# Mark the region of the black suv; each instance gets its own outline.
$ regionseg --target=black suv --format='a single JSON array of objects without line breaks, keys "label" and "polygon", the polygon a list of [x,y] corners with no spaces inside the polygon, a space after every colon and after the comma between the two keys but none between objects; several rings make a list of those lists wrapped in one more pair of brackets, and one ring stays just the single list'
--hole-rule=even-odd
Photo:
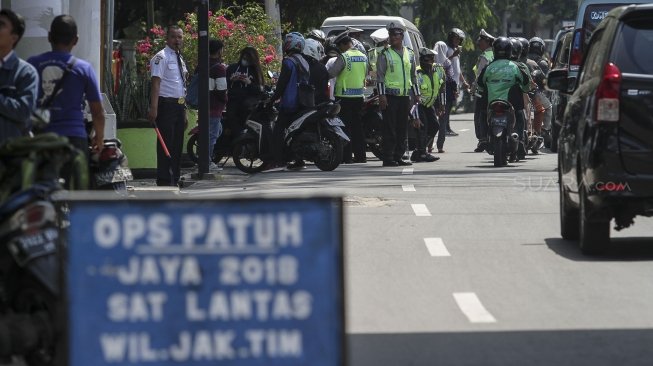
[{"label": "black suv", "polygon": [[[596,29],[590,41],[573,94],[568,99],[559,138],[558,164],[560,191],[561,234],[564,239],[579,239],[582,253],[593,254],[603,251],[610,242],[610,222],[614,217],[617,230],[630,226],[637,215],[653,216],[653,4],[624,6],[613,9]],[[567,70],[554,70],[549,73],[547,82],[550,89],[566,92],[570,82]]]},{"label": "black suv", "polygon": [[[557,152],[558,146],[558,141],[559,133],[568,97],[568,91],[562,92],[555,90],[551,91],[552,115],[552,136],[550,148],[551,152]],[[563,30],[561,35],[557,43],[552,59],[552,63],[551,70],[558,70],[560,69],[569,70],[569,59],[571,46],[571,42],[573,35],[573,28],[569,28]]]}]

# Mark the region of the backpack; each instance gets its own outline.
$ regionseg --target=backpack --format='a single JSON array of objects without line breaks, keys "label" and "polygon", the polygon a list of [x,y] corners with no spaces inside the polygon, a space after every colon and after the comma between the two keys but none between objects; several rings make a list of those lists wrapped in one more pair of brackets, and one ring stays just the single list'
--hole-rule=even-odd
[{"label": "backpack", "polygon": [[[185,99],[188,106],[193,109],[198,109],[199,105],[199,72],[195,72],[191,78],[187,91]],[[209,71],[213,69],[213,67],[220,65],[220,63],[217,63],[210,68]],[[208,84],[211,85],[211,77]],[[209,86],[210,91],[216,89],[212,89]]]},{"label": "backpack", "polygon": [[[298,94],[297,98],[299,106],[302,108],[309,108],[315,106],[315,87],[310,84],[310,73],[309,66],[306,62],[302,63],[301,61],[296,59],[296,55],[290,56],[290,58],[294,64],[297,71],[298,71],[297,86]],[[306,63],[306,67],[305,69],[303,63]]]}]

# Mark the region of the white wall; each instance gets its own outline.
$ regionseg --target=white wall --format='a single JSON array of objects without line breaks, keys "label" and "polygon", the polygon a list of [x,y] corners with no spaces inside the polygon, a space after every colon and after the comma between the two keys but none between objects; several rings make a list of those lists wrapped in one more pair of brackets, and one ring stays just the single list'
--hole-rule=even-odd
[{"label": "white wall", "polygon": [[73,50],[74,55],[91,63],[99,79],[101,66],[100,51],[102,46],[101,33],[101,0],[3,0],[2,4],[11,8],[26,18],[26,33],[17,48],[17,52],[20,57],[24,58],[51,50],[47,39],[47,35],[51,21],[56,16],[62,14],[69,14],[74,17],[77,23],[80,38],[78,44]]}]

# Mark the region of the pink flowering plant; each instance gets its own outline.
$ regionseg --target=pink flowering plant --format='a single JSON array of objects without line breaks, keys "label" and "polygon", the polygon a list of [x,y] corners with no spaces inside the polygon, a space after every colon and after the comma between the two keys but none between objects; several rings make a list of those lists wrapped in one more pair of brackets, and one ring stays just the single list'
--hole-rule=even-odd
[{"label": "pink flowering plant", "polygon": [[[219,9],[216,13],[209,12],[209,36],[223,41],[224,45],[223,61],[227,64],[237,62],[241,50],[248,45],[257,49],[260,57],[260,61],[264,72],[268,69],[275,71],[280,70],[280,62],[275,45],[280,41],[275,34],[274,25],[261,6],[255,3],[249,3],[243,6],[235,6]],[[147,31],[145,38],[137,42],[136,47],[137,66],[140,74],[149,68],[149,61],[158,51],[165,47],[166,37],[165,28],[157,25]],[[196,13],[187,13],[184,19],[178,22],[179,27],[184,31],[184,42],[182,53],[190,73],[197,67],[198,22]]]}]

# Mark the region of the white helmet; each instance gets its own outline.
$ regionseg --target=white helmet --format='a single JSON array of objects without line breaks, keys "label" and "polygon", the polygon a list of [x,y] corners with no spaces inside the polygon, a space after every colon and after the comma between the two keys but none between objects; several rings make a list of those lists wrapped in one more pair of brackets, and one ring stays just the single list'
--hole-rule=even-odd
[{"label": "white helmet", "polygon": [[389,36],[388,30],[385,28],[380,28],[373,32],[370,36],[373,41],[377,44],[388,40]]},{"label": "white helmet", "polygon": [[303,50],[303,54],[312,58],[319,61],[325,56],[324,48],[320,42],[314,39],[305,39],[305,45]]}]

